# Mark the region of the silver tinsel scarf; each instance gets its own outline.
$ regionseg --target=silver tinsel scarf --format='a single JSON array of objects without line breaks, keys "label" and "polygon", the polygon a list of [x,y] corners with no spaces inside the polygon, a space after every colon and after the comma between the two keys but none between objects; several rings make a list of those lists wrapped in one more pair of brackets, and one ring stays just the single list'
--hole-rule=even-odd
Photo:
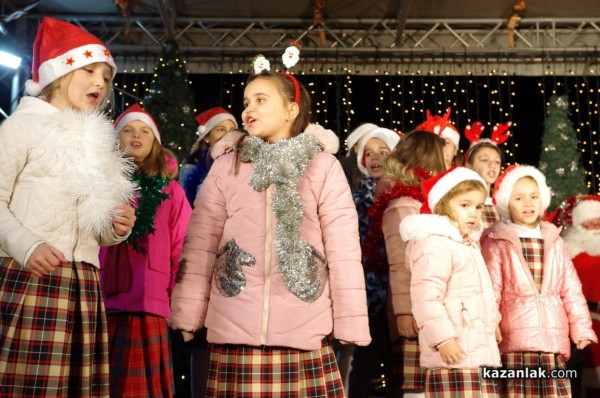
[{"label": "silver tinsel scarf", "polygon": [[270,144],[257,137],[253,137],[243,142],[240,147],[240,156],[243,161],[254,163],[254,170],[250,180],[250,186],[257,191],[264,191],[270,184],[275,184],[275,192],[272,203],[272,208],[277,220],[277,224],[275,228],[275,250],[278,257],[278,266],[288,289],[300,299],[306,302],[315,301],[323,291],[325,283],[324,276],[325,264],[317,264],[318,260],[313,254],[313,248],[302,240],[300,228],[304,212],[297,189],[298,182],[312,157],[321,151],[318,140],[313,135],[301,134],[291,139],[280,140]]}]

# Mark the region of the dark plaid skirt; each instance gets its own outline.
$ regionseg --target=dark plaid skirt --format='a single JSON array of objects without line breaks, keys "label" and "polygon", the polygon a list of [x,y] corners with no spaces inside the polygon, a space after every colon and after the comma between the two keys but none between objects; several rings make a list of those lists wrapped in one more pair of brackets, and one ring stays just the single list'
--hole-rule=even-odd
[{"label": "dark plaid skirt", "polygon": [[345,396],[333,349],[329,341],[324,341],[320,350],[309,351],[280,347],[255,347],[240,345],[225,345],[209,344],[211,353],[207,386],[207,397],[230,398],[228,397],[245,398],[255,397],[266,398],[284,397],[289,398],[341,398]]},{"label": "dark plaid skirt", "polygon": [[109,369],[106,324],[104,309],[96,267],[86,263],[67,263],[60,266],[51,274],[41,277],[34,276],[11,258],[0,258],[0,398],[27,397],[108,397]]},{"label": "dark plaid skirt", "polygon": [[[527,379],[502,379],[499,384],[502,397],[520,398],[539,397],[571,397],[571,387],[569,378],[560,379],[540,378],[529,378]],[[510,369],[522,369],[526,367],[536,369],[540,367],[548,372],[554,369],[566,369],[565,361],[561,355],[552,353],[534,352],[510,352],[501,355],[503,368]]]},{"label": "dark plaid skirt", "polygon": [[110,393],[112,397],[144,398],[149,397],[173,397],[174,391],[174,383],[173,370],[170,349],[170,342],[168,324],[164,318],[155,315],[147,314],[109,313],[107,317],[110,355]]},{"label": "dark plaid skirt", "polygon": [[442,368],[440,369],[426,369],[425,374],[425,396],[433,398],[465,398],[469,397],[486,398],[495,398],[499,397],[499,388],[497,384],[494,380],[483,378],[480,374],[479,369],[450,369]]}]

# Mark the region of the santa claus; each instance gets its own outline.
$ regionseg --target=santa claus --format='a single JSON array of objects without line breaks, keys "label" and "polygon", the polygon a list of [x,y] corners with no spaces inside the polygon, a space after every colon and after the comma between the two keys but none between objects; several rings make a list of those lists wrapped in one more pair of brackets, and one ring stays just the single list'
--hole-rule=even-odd
[{"label": "santa claus", "polygon": [[[568,226],[565,231],[563,237],[582,284],[583,293],[587,300],[595,333],[600,336],[600,196],[594,195],[577,195],[568,199],[563,206],[563,214],[559,215],[562,224]],[[600,344],[592,344],[583,351],[584,360],[582,376],[583,397],[600,397]],[[569,218],[569,208],[572,208]]]}]

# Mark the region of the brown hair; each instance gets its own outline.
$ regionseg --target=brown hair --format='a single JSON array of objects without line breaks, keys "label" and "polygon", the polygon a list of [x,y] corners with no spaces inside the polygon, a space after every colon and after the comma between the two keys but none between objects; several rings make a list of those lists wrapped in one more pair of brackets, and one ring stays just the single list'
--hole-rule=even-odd
[{"label": "brown hair", "polygon": [[[73,78],[73,74],[77,69],[56,79],[42,89],[42,94],[48,102],[50,102],[56,90],[60,90],[63,97],[67,103],[71,108],[75,108],[75,107],[68,95],[68,88]],[[106,81],[107,89],[106,94],[100,101],[99,109],[105,109],[109,102],[115,102],[110,100],[113,98],[113,83],[112,72],[111,77],[107,83]]]},{"label": "brown hair", "polygon": [[463,165],[472,165],[474,158],[475,154],[484,148],[488,148],[493,149],[499,154],[501,163],[503,162],[503,156],[502,152],[498,146],[490,142],[484,141],[474,145],[466,151],[466,155],[463,160]]},{"label": "brown hair", "polygon": [[[273,81],[277,84],[279,91],[287,106],[287,104],[294,102],[295,96],[295,86],[292,79],[296,79],[296,77],[281,74],[268,71],[263,71],[259,74],[251,74],[248,78],[246,84],[248,84],[257,79],[268,79]],[[306,89],[300,82],[296,80],[300,91],[299,112],[292,126],[292,137],[296,136],[303,132],[307,127],[311,120],[312,113],[311,108],[311,101],[309,93]]]},{"label": "brown hair", "polygon": [[400,139],[394,150],[386,160],[384,164],[384,170],[389,177],[406,185],[416,185],[421,182],[410,170],[416,167],[429,171],[432,175],[436,175],[445,170],[445,163],[443,153],[443,140],[437,135],[428,132],[415,130],[408,133]]},{"label": "brown hair", "polygon": [[157,176],[169,180],[174,179],[178,172],[178,166],[174,170],[170,170],[167,161],[168,156],[173,159],[177,166],[178,162],[176,155],[170,150],[162,146],[156,138],[153,142],[151,150],[149,154],[143,162],[138,167],[139,170],[152,177]]},{"label": "brown hair", "polygon": [[476,180],[467,180],[461,182],[455,186],[443,196],[439,202],[437,203],[433,212],[435,214],[448,216],[451,220],[456,221],[456,216],[453,210],[450,205],[450,201],[457,196],[466,193],[474,191],[479,191],[486,195],[487,195],[487,189],[480,181]]}]

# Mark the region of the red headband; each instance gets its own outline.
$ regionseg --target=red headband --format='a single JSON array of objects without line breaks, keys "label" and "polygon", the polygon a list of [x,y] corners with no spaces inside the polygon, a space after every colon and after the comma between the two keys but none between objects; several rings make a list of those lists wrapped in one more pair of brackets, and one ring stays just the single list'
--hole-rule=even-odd
[{"label": "red headband", "polygon": [[294,86],[295,91],[294,100],[299,106],[300,104],[300,87],[298,82],[296,78],[292,75],[286,72],[281,72],[281,74],[289,78],[292,82]]}]

